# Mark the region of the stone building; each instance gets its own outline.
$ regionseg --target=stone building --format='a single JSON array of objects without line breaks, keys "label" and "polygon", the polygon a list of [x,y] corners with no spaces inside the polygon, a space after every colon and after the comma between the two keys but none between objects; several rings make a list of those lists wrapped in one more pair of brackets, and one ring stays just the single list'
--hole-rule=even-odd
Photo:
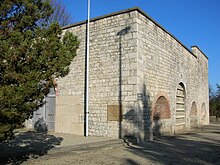
[{"label": "stone building", "polygon": [[[92,19],[90,25],[90,49],[89,92],[89,136],[105,136],[117,138],[127,136],[133,136],[141,140],[150,138],[150,133],[159,134],[172,134],[205,124],[209,124],[208,71],[208,59],[204,53],[196,46],[192,46],[190,50],[185,46],[176,38],[150,17],[138,8],[132,8]],[[70,66],[70,71],[68,75],[63,78],[59,78],[57,82],[59,94],[56,99],[56,104],[55,131],[59,132],[84,135],[84,111],[85,63],[86,41],[86,21],[63,27],[63,33],[70,32],[78,36],[80,44],[77,54]]]}]

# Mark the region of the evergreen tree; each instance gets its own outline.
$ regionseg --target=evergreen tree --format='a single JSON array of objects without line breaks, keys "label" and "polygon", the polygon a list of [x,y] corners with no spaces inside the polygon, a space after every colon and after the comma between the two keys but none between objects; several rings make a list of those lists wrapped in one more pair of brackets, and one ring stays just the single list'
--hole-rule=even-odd
[{"label": "evergreen tree", "polygon": [[65,76],[68,72],[68,67],[75,55],[79,44],[77,38],[70,33],[63,35],[60,27],[57,22],[49,25],[45,24],[53,12],[49,0],[1,0],[0,7],[0,141],[9,140],[13,135],[13,130],[23,123],[28,118],[32,115],[33,111],[43,104],[43,98],[49,91],[49,87],[52,81],[52,76]]}]

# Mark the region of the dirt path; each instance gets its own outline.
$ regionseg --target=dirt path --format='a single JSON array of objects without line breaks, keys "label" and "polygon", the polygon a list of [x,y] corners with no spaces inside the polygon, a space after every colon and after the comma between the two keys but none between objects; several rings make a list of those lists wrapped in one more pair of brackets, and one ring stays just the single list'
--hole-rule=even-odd
[{"label": "dirt path", "polygon": [[198,164],[203,165],[220,165],[220,123],[211,124],[211,125],[203,127],[185,135],[180,135],[172,137],[163,137],[157,138],[152,142],[148,142],[142,146],[132,145],[128,146],[124,144],[119,144],[110,146],[102,147],[98,147],[93,149],[71,150],[61,152],[53,153],[40,157],[36,159],[31,158],[21,164],[45,164],[49,165],[56,164],[77,164],[84,165],[91,164],[89,165],[102,164],[106,165],[123,164],[137,165],[140,164],[152,164],[157,165],[162,164],[169,165],[173,164],[184,165],[194,165]]}]

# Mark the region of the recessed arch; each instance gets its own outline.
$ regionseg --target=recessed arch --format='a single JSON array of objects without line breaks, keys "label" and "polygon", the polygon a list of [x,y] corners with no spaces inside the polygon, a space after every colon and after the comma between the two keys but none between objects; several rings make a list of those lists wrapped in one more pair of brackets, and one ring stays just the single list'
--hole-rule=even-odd
[{"label": "recessed arch", "polygon": [[206,111],[206,107],[204,102],[201,107],[201,115],[200,113],[201,117],[201,124],[205,124]]},{"label": "recessed arch", "polygon": [[168,101],[164,96],[160,96],[156,101],[153,113],[153,120],[163,119],[167,119],[171,118],[170,107]]},{"label": "recessed arch", "polygon": [[197,106],[195,101],[194,100],[191,106],[190,115],[190,123],[191,127],[197,127],[198,126],[197,111]]},{"label": "recessed arch", "polygon": [[185,105],[186,93],[184,84],[181,82],[180,82],[177,87],[176,94],[176,112],[175,117],[176,121],[175,126],[175,132],[181,130],[185,129],[186,120],[185,122],[186,110]]},{"label": "recessed arch", "polygon": [[171,115],[169,103],[165,96],[159,96],[155,102],[154,107],[152,114],[153,126],[153,131],[155,135],[160,134],[161,132],[162,127],[162,123],[161,120],[166,119],[170,119],[171,117]]},{"label": "recessed arch", "polygon": [[194,100],[191,107],[190,116],[196,116],[197,114],[197,109],[196,102]]}]

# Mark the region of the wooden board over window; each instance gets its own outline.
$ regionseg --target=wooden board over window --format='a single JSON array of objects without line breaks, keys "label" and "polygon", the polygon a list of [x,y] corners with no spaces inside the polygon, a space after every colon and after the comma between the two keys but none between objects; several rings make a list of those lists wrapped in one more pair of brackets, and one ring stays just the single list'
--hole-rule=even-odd
[{"label": "wooden board over window", "polygon": [[121,113],[122,106],[121,109],[119,105],[107,105],[107,120],[110,121],[121,121],[121,117],[122,111]]}]

